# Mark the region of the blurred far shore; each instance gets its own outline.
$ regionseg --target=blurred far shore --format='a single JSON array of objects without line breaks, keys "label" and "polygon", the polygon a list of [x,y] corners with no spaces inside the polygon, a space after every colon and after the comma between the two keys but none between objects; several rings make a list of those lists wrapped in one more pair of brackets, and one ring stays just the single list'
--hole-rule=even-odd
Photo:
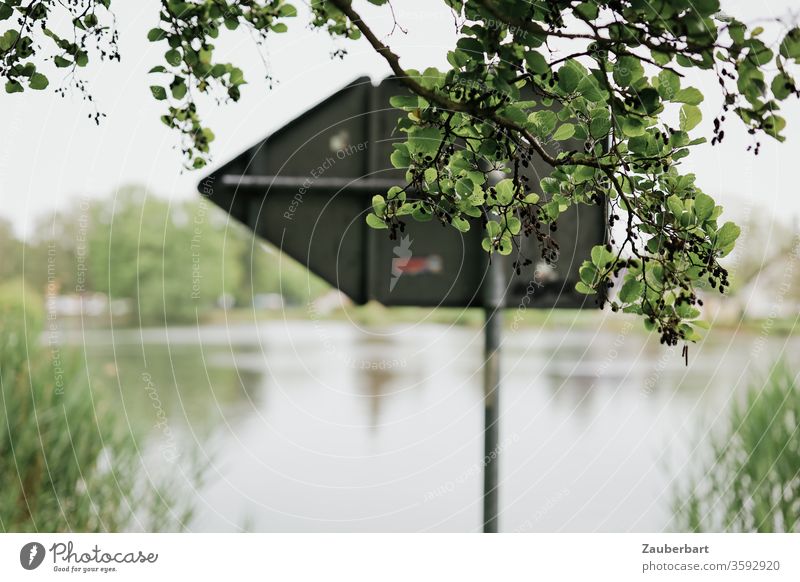
[{"label": "blurred far shore", "polygon": [[[40,302],[51,320],[57,318],[61,327],[152,327],[282,319],[350,319],[366,325],[419,320],[421,312],[427,322],[480,325],[483,317],[478,310],[450,309],[386,309],[377,304],[355,307],[348,298],[274,247],[263,242],[204,198],[173,203],[138,186],[125,186],[106,199],[79,199],[70,209],[40,217],[30,237],[22,241],[11,223],[0,217],[0,281]],[[703,289],[704,319],[716,328],[757,329],[769,321],[773,333],[792,333],[800,304],[800,245],[797,228],[751,213],[741,222],[742,241],[727,261],[732,283],[730,292],[723,296],[714,288]],[[555,326],[592,326],[606,314],[597,310],[548,312],[529,309],[513,318],[514,325]],[[605,323],[622,326],[628,318],[618,317]]]}]

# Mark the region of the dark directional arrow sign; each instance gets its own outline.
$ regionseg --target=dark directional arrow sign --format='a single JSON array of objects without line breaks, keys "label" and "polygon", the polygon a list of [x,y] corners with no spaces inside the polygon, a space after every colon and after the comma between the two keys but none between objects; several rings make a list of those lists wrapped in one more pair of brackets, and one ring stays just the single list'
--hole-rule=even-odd
[{"label": "dark directional arrow sign", "polygon": [[[404,185],[404,171],[393,168],[389,162],[393,143],[405,140],[394,128],[401,112],[389,106],[389,97],[407,92],[397,79],[387,79],[375,87],[368,78],[361,77],[253,146],[203,179],[197,188],[203,195],[359,304],[374,300],[388,306],[484,307],[487,311],[486,340],[486,452],[496,451],[498,426],[497,391],[499,380],[498,354],[502,307],[523,305],[527,308],[578,308],[595,306],[595,301],[574,291],[579,265],[589,257],[591,248],[605,240],[605,210],[596,206],[573,207],[559,218],[557,237],[559,251],[556,260],[545,264],[535,238],[522,238],[513,255],[490,257],[481,247],[483,232],[477,222],[464,234],[435,220],[423,223],[409,220],[401,239],[391,240],[386,231],[371,229],[365,222],[374,194],[385,194],[390,187]],[[497,531],[497,462],[485,466],[484,531]],[[534,161],[526,171],[534,190],[551,169],[543,161]],[[522,256],[534,262],[517,276],[511,263]],[[562,142],[562,148],[583,148],[581,143]]]}]

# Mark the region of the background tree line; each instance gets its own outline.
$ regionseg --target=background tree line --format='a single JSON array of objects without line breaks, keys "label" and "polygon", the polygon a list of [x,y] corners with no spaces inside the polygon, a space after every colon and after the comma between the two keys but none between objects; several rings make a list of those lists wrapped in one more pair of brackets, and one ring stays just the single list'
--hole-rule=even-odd
[{"label": "background tree line", "polygon": [[254,297],[263,294],[280,294],[287,305],[304,303],[326,289],[325,285],[292,260],[267,247],[250,232],[202,198],[176,202],[155,196],[139,185],[120,189],[110,198],[77,200],[66,210],[44,216],[37,220],[30,236],[21,241],[8,221],[0,219],[0,249],[4,258],[0,263],[0,277],[4,282],[22,278],[28,290],[42,296],[100,293],[107,295],[110,301],[126,300],[130,310],[126,316],[133,323],[151,324],[195,321],[198,316],[202,319],[224,296],[240,307],[252,307]]}]

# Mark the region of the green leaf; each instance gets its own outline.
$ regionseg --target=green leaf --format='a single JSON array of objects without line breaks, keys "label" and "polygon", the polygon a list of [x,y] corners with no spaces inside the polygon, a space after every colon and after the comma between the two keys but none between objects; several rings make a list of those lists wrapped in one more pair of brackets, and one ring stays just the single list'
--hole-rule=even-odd
[{"label": "green leaf", "polygon": [[628,140],[628,149],[632,152],[641,155],[646,155],[648,147],[652,140],[650,138],[646,133],[645,135],[633,137]]},{"label": "green leaf", "polygon": [[799,62],[800,58],[800,28],[795,27],[786,34],[780,45],[779,51],[781,56],[794,59]]},{"label": "green leaf", "polygon": [[188,3],[180,1],[174,0],[168,0],[167,5],[169,11],[173,16],[184,17],[188,16],[187,13],[190,7]]},{"label": "green leaf", "polygon": [[555,132],[552,137],[554,141],[563,141],[568,139],[572,137],[575,133],[575,128],[573,124],[569,123],[565,123],[560,126]]},{"label": "green leaf", "polygon": [[470,58],[467,54],[460,50],[453,51],[448,51],[447,58],[448,62],[452,65],[454,69],[458,70],[465,66],[470,60]]},{"label": "green leaf", "polygon": [[626,87],[633,86],[640,79],[644,76],[644,69],[639,59],[628,56],[624,56],[619,58],[614,67],[613,76],[616,83],[622,87]]},{"label": "green leaf", "polygon": [[395,168],[401,169],[409,167],[411,160],[407,151],[397,149],[393,151],[390,157],[390,161]]},{"label": "green leaf", "polygon": [[790,76],[780,71],[774,78],[771,84],[771,89],[774,96],[779,100],[783,100],[792,94],[791,90],[794,86],[794,81]]},{"label": "green leaf", "polygon": [[149,41],[154,42],[163,40],[167,38],[167,32],[159,28],[153,28],[148,32],[147,37]]},{"label": "green leaf", "polygon": [[600,88],[596,79],[592,75],[588,75],[582,78],[577,86],[577,92],[581,94],[587,100],[595,103],[603,100],[604,95]]},{"label": "green leaf", "polygon": [[646,132],[646,126],[644,121],[637,117],[629,116],[624,116],[618,119],[623,133],[626,137],[634,137],[644,135]]},{"label": "green leaf", "polygon": [[577,88],[580,81],[584,76],[572,63],[574,61],[567,61],[558,71],[558,86],[566,93],[571,93]]},{"label": "green leaf", "polygon": [[455,187],[456,192],[463,197],[471,196],[474,186],[471,180],[467,178],[461,178],[456,182]]},{"label": "green leaf", "polygon": [[549,65],[543,56],[538,51],[530,51],[526,53],[525,57],[529,70],[537,74],[543,74],[550,71]]},{"label": "green leaf", "polygon": [[605,245],[595,245],[591,251],[591,255],[592,263],[599,269],[604,269],[607,265],[613,261],[615,257],[613,253],[606,248]]},{"label": "green leaf", "polygon": [[510,239],[505,235],[500,242],[498,249],[499,254],[506,256],[511,254],[514,248],[512,243]]},{"label": "green leaf", "polygon": [[677,74],[670,70],[662,70],[658,75],[658,91],[661,98],[668,101],[672,101],[680,90],[680,78]]},{"label": "green leaf", "polygon": [[35,73],[30,77],[29,84],[30,88],[36,90],[43,90],[48,86],[49,82],[47,78],[43,75],[39,73]]},{"label": "green leaf", "polygon": [[537,129],[537,133],[541,136],[549,136],[555,127],[557,120],[556,114],[550,110],[541,110],[530,114],[528,117],[528,121],[534,124]]},{"label": "green leaf", "polygon": [[409,153],[417,155],[433,155],[437,150],[443,135],[441,129],[434,127],[416,127],[409,133],[408,142],[407,140]]},{"label": "green leaf", "polygon": [[386,224],[384,220],[372,213],[366,215],[366,222],[371,228],[378,229],[388,229],[388,225]]},{"label": "green leaf", "polygon": [[561,181],[551,176],[540,179],[540,186],[543,192],[550,194],[560,193]]},{"label": "green leaf", "polygon": [[588,166],[580,165],[572,172],[571,176],[574,183],[579,184],[583,183],[593,178],[595,173],[595,168]]},{"label": "green leaf", "polygon": [[232,67],[229,73],[229,79],[231,84],[236,85],[240,85],[245,83],[244,78],[244,73],[240,68]]},{"label": "green leaf", "polygon": [[397,216],[403,216],[413,214],[416,205],[409,202],[405,202],[398,208],[397,208],[395,212]]},{"label": "green leaf", "polygon": [[507,228],[512,235],[516,235],[520,233],[521,227],[521,221],[516,216],[512,216],[507,219],[506,224]]},{"label": "green leaf", "polygon": [[413,214],[412,212],[412,217],[415,221],[420,222],[428,222],[433,219],[433,215],[429,212],[425,212],[420,208],[415,208]]},{"label": "green leaf", "polygon": [[637,278],[631,277],[621,286],[618,296],[619,300],[624,303],[632,303],[641,297],[644,287],[643,282]]},{"label": "green leaf", "polygon": [[696,330],[686,323],[683,323],[678,326],[678,330],[682,333],[682,337],[687,341],[696,342],[702,339],[702,338]]},{"label": "green leaf", "polygon": [[471,37],[463,37],[457,40],[456,46],[461,50],[467,53],[473,58],[482,56],[484,50],[484,46],[479,40]]},{"label": "green leaf", "polygon": [[445,75],[436,68],[434,67],[429,67],[421,72],[415,69],[407,69],[406,72],[410,77],[430,88],[438,86],[439,79]]},{"label": "green leaf", "polygon": [[514,106],[510,106],[505,108],[502,112],[503,117],[514,123],[521,125],[527,121],[527,116],[525,112],[521,108]]},{"label": "green leaf", "polygon": [[682,202],[679,197],[675,195],[671,195],[666,199],[667,206],[670,211],[676,218],[680,218],[682,216],[684,209]]},{"label": "green leaf", "polygon": [[384,214],[386,207],[386,201],[382,195],[376,195],[372,197],[372,206],[373,210],[376,215],[381,216]]},{"label": "green leaf", "polygon": [[385,197],[389,200],[398,200],[405,201],[405,193],[402,188],[398,187],[399,186],[394,186],[389,189]]},{"label": "green leaf", "polygon": [[174,67],[180,65],[182,59],[181,54],[178,50],[174,49],[169,49],[165,54],[165,59],[168,63],[170,65]]},{"label": "green leaf", "polygon": [[14,29],[8,29],[0,38],[0,50],[5,51],[9,50],[17,41],[19,37],[19,33]]},{"label": "green leaf", "polygon": [[182,99],[186,95],[187,91],[187,87],[184,81],[179,81],[179,82],[171,84],[171,93],[175,99]]},{"label": "green leaf", "polygon": [[679,115],[679,126],[682,131],[689,131],[698,125],[702,119],[702,114],[700,109],[693,105],[686,104],[681,107]]},{"label": "green leaf", "polygon": [[639,91],[638,96],[639,103],[648,115],[656,113],[660,110],[661,106],[660,96],[657,90],[647,87]]},{"label": "green leaf", "polygon": [[698,220],[701,223],[710,218],[716,206],[714,200],[709,196],[701,192],[696,195],[694,203],[694,210]]},{"label": "green leaf", "polygon": [[496,198],[501,205],[508,205],[513,199],[515,189],[513,180],[509,179],[505,179],[501,181],[494,187],[496,192]]},{"label": "green leaf", "polygon": [[695,10],[700,14],[706,16],[716,13],[720,10],[720,4],[719,0],[692,0],[691,7]]},{"label": "green leaf", "polygon": [[156,100],[166,100],[166,91],[164,87],[158,86],[150,86],[151,93]]},{"label": "green leaf", "polygon": [[588,261],[584,261],[582,265],[579,270],[579,276],[581,281],[590,287],[594,282],[594,280],[598,272],[596,267],[592,263]]},{"label": "green leaf", "polygon": [[592,119],[590,123],[590,132],[592,137],[597,138],[602,137],[608,134],[611,128],[611,123],[608,117],[603,116],[599,116]]},{"label": "green leaf", "polygon": [[398,95],[390,97],[390,104],[392,107],[400,109],[407,108],[415,109],[415,108],[419,107],[419,98],[415,95]]},{"label": "green leaf", "polygon": [[19,82],[12,80],[8,80],[5,85],[5,89],[6,93],[15,93],[24,91],[23,86]]},{"label": "green leaf", "polygon": [[769,115],[764,121],[763,125],[766,133],[780,141],[784,141],[784,137],[779,134],[784,129],[786,122],[784,118],[776,115]]},{"label": "green leaf", "polygon": [[700,315],[700,311],[687,303],[682,303],[675,306],[675,311],[681,318],[686,319],[694,319]]},{"label": "green leaf", "polygon": [[595,2],[586,1],[581,3],[574,8],[574,12],[578,14],[582,19],[589,21],[595,20],[598,16],[599,10],[597,3]]},{"label": "green leaf", "polygon": [[703,94],[697,89],[693,87],[687,87],[676,92],[672,99],[673,102],[684,103],[691,105],[697,105],[704,100]]},{"label": "green leaf", "polygon": [[596,294],[596,291],[588,285],[582,281],[578,281],[575,286],[575,290],[579,293],[587,295]]},{"label": "green leaf", "polygon": [[716,247],[721,248],[728,247],[734,243],[740,234],[740,228],[732,222],[728,221],[717,231],[716,238]]},{"label": "green leaf", "polygon": [[470,225],[468,221],[461,217],[456,216],[452,218],[452,224],[455,228],[461,232],[466,232],[470,229]]},{"label": "green leaf", "polygon": [[672,58],[672,54],[668,53],[664,53],[660,51],[652,49],[650,52],[656,64],[663,66],[668,65]]},{"label": "green leaf", "polygon": [[502,229],[500,225],[497,221],[491,220],[486,223],[486,231],[489,236],[493,238],[497,237],[501,233]]}]

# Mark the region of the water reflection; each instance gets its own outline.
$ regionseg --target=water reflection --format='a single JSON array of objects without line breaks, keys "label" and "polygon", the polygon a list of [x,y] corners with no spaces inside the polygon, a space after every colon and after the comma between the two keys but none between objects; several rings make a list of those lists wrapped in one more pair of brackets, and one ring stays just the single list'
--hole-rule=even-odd
[{"label": "water reflection", "polygon": [[[480,357],[482,337],[480,328],[437,325],[401,325],[364,329],[349,323],[279,321],[270,324],[103,333],[85,337],[95,377],[108,379],[107,388],[118,392],[130,420],[140,426],[153,426],[153,408],[140,379],[143,371],[150,373],[171,426],[187,438],[186,450],[200,442],[207,460],[206,485],[195,494],[198,511],[192,530],[319,531],[476,531],[480,529],[482,422]],[[501,527],[507,531],[647,531],[664,529],[669,523],[669,494],[683,469],[689,439],[743,387],[751,370],[751,335],[714,333],[692,353],[691,368],[685,368],[681,358],[632,326],[600,326],[596,329],[522,329],[507,334],[502,365],[502,462]],[[797,348],[797,340],[774,338],[775,351]]]}]

